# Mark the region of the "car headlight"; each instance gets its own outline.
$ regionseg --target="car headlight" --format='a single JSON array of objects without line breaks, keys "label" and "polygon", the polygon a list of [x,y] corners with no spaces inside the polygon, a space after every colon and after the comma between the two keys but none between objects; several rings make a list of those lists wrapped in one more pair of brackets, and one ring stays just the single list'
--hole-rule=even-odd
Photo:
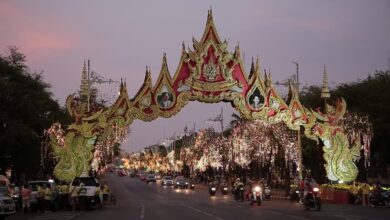
[{"label": "car headlight", "polygon": [[217,189],[213,187],[213,188],[210,189],[213,191],[215,191]]},{"label": "car headlight", "polygon": [[314,187],[313,190],[315,192],[319,192],[319,188],[318,187]]},{"label": "car headlight", "polygon": [[260,192],[261,188],[258,186],[257,186],[254,188],[256,192]]},{"label": "car headlight", "polygon": [[188,185],[188,182],[185,182],[186,185]]},{"label": "car headlight", "polygon": [[229,188],[225,187],[222,189],[227,191],[228,189]]},{"label": "car headlight", "polygon": [[181,184],[178,182],[176,182],[176,184]]}]

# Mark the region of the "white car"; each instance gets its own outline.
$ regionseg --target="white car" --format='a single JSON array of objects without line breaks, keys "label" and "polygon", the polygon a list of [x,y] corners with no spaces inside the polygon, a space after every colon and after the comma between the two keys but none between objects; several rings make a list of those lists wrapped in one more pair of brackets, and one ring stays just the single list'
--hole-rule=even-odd
[{"label": "white car", "polygon": [[2,219],[7,216],[9,216],[15,214],[15,206],[14,202],[11,197],[0,195],[0,219]]},{"label": "white car", "polygon": [[54,197],[58,196],[59,192],[58,191],[55,183],[51,181],[45,180],[37,180],[35,181],[30,181],[27,183],[32,192],[31,193],[30,205],[32,209],[32,210],[36,210],[38,208],[37,205],[38,205],[37,197],[38,191],[37,193],[38,187],[42,187],[45,185],[51,188]]},{"label": "white car", "polygon": [[173,180],[172,176],[164,176],[161,181],[161,185],[166,186],[173,186]]}]

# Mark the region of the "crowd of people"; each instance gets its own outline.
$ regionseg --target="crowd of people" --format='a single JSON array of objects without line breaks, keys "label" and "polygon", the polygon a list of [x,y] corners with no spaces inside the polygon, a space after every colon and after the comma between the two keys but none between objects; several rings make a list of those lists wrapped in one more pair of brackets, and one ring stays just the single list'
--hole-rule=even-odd
[{"label": "crowd of people", "polygon": [[[25,213],[36,212],[40,213],[44,213],[49,211],[68,210],[76,210],[78,200],[77,197],[78,197],[80,188],[74,186],[72,190],[70,190],[70,185],[65,182],[60,182],[58,185],[54,184],[42,184],[35,187],[29,184],[24,184],[21,188],[14,184],[9,184],[5,195],[13,198],[17,209],[21,209]],[[107,182],[104,182],[98,187],[95,193],[95,199],[97,206],[101,208],[103,204],[109,204],[110,192]]]}]

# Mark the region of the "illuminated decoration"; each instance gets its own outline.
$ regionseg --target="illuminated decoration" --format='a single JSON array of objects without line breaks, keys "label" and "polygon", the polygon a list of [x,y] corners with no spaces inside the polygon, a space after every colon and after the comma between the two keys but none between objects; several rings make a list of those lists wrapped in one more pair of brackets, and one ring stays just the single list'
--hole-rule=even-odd
[{"label": "illuminated decoration", "polygon": [[[197,101],[209,103],[228,102],[247,120],[260,120],[270,124],[282,122],[290,129],[297,130],[303,127],[306,136],[317,141],[321,139],[324,143],[324,157],[326,161],[325,166],[329,180],[353,181],[357,175],[357,169],[354,161],[360,157],[358,153],[361,147],[360,140],[356,140],[351,147],[342,127],[338,123],[345,113],[347,103],[341,98],[334,107],[330,105],[325,113],[307,109],[300,103],[296,91],[290,86],[292,98],[288,104],[279,96],[272,83],[271,73],[261,73],[259,60],[253,65],[249,77],[245,72],[238,44],[232,52],[228,51],[228,42],[220,39],[213,21],[212,11],[209,11],[205,30],[200,41],[193,39],[193,50],[186,50],[184,42],[178,67],[172,79],[167,64],[166,55],[164,54],[160,73],[156,83],[153,87],[150,70],[147,68],[144,83],[133,99],[129,99],[125,83],[121,82],[120,94],[114,105],[106,109],[91,111],[81,111],[78,103],[72,94],[67,100],[67,108],[74,120],[65,133],[65,140],[63,146],[58,142],[58,138],[53,134],[51,139],[53,148],[59,160],[54,173],[58,179],[70,181],[74,177],[87,172],[90,168],[90,163],[97,141],[102,141],[113,132],[112,126],[127,127],[136,119],[144,121],[151,121],[159,117],[172,117],[177,113],[190,101]],[[246,155],[241,155],[236,160],[241,164],[246,163]],[[171,164],[176,170],[180,165],[181,161]],[[236,145],[247,144],[237,142]]]}]

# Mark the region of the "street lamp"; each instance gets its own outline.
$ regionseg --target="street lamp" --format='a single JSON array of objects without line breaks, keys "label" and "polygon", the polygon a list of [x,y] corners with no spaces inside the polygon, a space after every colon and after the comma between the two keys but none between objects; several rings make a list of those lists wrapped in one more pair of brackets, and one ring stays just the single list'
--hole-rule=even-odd
[{"label": "street lamp", "polygon": [[[301,128],[299,125],[299,128],[297,132],[297,144],[298,164],[298,169],[297,167],[298,175],[299,179],[302,179],[302,155],[301,136]],[[299,79],[299,65],[296,61],[292,61],[292,63],[296,65],[296,72],[292,77],[293,84],[296,90],[298,100],[299,98],[299,84],[300,86]],[[278,81],[274,84],[278,86],[281,85],[288,86],[288,81],[286,82],[280,82]]]}]

